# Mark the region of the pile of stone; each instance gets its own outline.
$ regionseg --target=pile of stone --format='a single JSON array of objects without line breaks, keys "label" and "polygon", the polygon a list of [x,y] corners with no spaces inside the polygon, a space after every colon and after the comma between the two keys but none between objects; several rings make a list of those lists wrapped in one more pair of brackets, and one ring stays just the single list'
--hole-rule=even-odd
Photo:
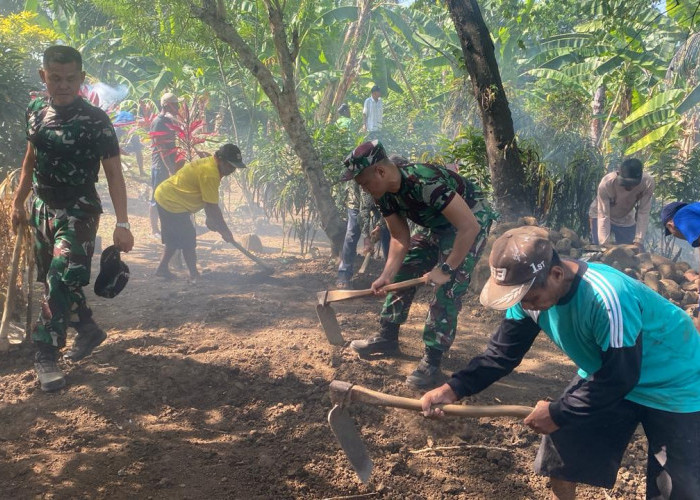
[{"label": "pile of stone", "polygon": [[[698,275],[687,262],[676,262],[657,254],[642,252],[634,245],[619,245],[606,248],[592,244],[572,230],[563,227],[557,230],[540,229],[546,232],[560,256],[581,259],[591,262],[598,261],[611,266],[644,283],[655,291],[690,313],[694,310],[698,303]],[[516,224],[503,223],[494,228],[489,238],[484,254],[473,274],[472,290],[476,292],[481,289],[489,275],[488,257],[492,243],[499,236],[509,229],[523,225],[536,225],[534,218],[525,217]]]}]

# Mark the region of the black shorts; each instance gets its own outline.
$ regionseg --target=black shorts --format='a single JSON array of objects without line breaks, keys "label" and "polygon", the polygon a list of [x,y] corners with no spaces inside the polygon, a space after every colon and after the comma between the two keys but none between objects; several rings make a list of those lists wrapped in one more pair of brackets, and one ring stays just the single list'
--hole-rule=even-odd
[{"label": "black shorts", "polygon": [[675,413],[658,410],[622,399],[615,407],[606,412],[605,422],[593,425],[573,424],[543,437],[535,462],[535,473],[567,481],[608,488],[614,486],[624,452],[637,427],[641,422],[648,441],[647,484],[647,498],[670,498],[670,491],[677,499],[700,499],[700,412],[690,413]]},{"label": "black shorts", "polygon": [[189,212],[179,213],[173,213],[166,210],[157,203],[157,207],[161,228],[161,242],[169,248],[188,250],[196,248],[196,231]]}]

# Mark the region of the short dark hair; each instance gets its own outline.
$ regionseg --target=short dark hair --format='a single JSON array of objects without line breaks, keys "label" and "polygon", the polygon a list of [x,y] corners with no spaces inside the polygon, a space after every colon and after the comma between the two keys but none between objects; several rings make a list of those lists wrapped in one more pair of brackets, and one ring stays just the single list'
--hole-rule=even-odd
[{"label": "short dark hair", "polygon": [[381,89],[378,85],[374,85],[371,90],[371,92],[380,91],[381,91]]},{"label": "short dark hair", "polygon": [[547,266],[546,272],[541,272],[536,275],[535,280],[532,285],[530,290],[544,287],[551,270],[555,266],[561,266],[562,262],[556,250],[552,250],[552,257],[548,267]]},{"label": "short dark hair", "polygon": [[53,63],[66,64],[74,62],[78,65],[78,69],[82,71],[82,58],[80,53],[74,48],[63,45],[56,45],[48,47],[44,52],[43,57],[43,67],[47,68],[49,64]]}]

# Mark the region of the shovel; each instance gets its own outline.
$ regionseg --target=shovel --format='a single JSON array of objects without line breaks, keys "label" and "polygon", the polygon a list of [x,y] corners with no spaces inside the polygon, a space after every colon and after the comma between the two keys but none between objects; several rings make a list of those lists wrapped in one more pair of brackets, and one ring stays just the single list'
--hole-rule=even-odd
[{"label": "shovel", "polygon": [[[318,292],[317,296],[318,300],[316,307],[317,314],[325,334],[330,344],[337,346],[341,346],[345,345],[345,341],[342,335],[334,310],[329,304],[335,302],[361,297],[372,295],[373,293],[372,289],[365,289],[363,290],[338,290]],[[426,277],[421,277],[387,285],[381,289],[387,292],[395,291],[427,283]]]},{"label": "shovel", "polygon": [[[333,380],[330,385],[331,400],[334,405],[328,415],[328,420],[333,432],[361,481],[367,485],[372,469],[373,463],[358,431],[348,411],[349,404],[353,402],[359,402],[377,406],[384,406],[418,411],[422,411],[421,400],[390,395],[375,391],[343,381]],[[510,416],[524,418],[535,409],[530,407],[514,405],[472,406],[449,404],[435,405],[448,415],[473,418]]]}]

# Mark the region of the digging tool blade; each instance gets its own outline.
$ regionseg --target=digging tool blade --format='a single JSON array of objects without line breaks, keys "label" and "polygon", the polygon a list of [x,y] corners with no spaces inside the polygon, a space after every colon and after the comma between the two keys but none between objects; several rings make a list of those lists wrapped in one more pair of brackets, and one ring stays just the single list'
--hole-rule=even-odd
[{"label": "digging tool blade", "polygon": [[367,484],[373,468],[373,463],[352,418],[350,416],[346,408],[336,404],[330,411],[328,415],[328,421],[333,432],[361,481],[365,484]]},{"label": "digging tool blade", "polygon": [[340,346],[344,346],[345,342],[333,308],[329,305],[316,304],[316,312],[328,341],[331,345]]}]

